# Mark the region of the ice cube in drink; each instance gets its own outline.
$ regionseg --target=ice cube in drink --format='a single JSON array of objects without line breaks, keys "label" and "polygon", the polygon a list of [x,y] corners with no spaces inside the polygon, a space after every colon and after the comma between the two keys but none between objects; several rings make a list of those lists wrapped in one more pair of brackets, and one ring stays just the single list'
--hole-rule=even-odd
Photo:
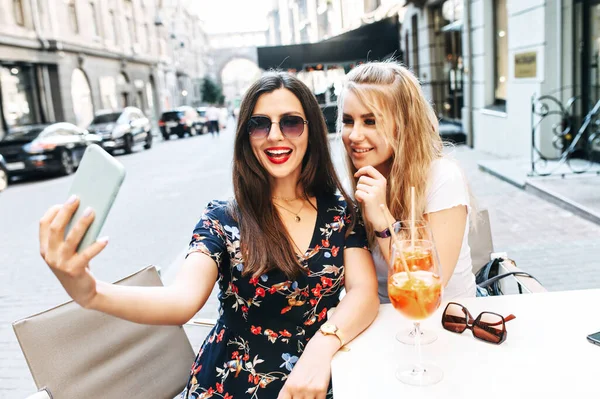
[{"label": "ice cube in drink", "polygon": [[424,319],[428,317],[437,310],[441,303],[442,285],[440,277],[432,272],[422,270],[418,270],[410,273],[410,279],[406,272],[397,272],[390,276],[388,280],[388,294],[391,302],[394,307],[408,318],[419,320]]},{"label": "ice cube in drink", "polygon": [[[413,248],[408,248],[404,249],[402,253],[404,257],[406,264],[411,272],[420,270],[429,271],[433,268],[433,258],[432,251],[427,248],[415,247]],[[400,256],[396,256],[394,263],[394,271],[404,271],[405,269],[402,263]]]}]

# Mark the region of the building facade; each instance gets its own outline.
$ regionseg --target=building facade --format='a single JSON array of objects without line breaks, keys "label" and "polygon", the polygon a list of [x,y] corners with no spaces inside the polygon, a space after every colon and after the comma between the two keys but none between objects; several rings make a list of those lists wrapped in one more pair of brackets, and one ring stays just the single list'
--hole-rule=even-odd
[{"label": "building facade", "polygon": [[205,69],[202,64],[205,48],[200,20],[175,4],[164,1],[156,3],[152,0],[0,0],[0,137],[13,127],[26,124],[67,121],[86,126],[97,111],[118,109],[127,106],[137,106],[155,121],[162,110],[200,100],[198,78],[202,77]]},{"label": "building facade", "polygon": [[272,10],[268,17],[268,45],[274,46],[318,42],[357,28],[365,24],[371,23],[389,16],[401,10],[405,0],[273,0]]},{"label": "building facade", "polygon": [[[504,157],[530,158],[533,146],[549,159],[559,155],[575,136],[582,122],[600,98],[600,76],[598,62],[600,51],[600,0],[409,0],[405,10],[401,36],[401,46],[405,55],[405,63],[418,75],[431,99],[442,122],[460,124],[467,137],[467,142],[477,149]],[[559,117],[542,121],[533,139],[531,129],[540,121],[536,115],[532,116],[532,100],[542,96],[552,96],[550,108],[562,112]],[[600,144],[585,143],[586,132],[582,137],[581,146],[600,153]],[[571,133],[565,134],[565,126],[571,126]]]}]

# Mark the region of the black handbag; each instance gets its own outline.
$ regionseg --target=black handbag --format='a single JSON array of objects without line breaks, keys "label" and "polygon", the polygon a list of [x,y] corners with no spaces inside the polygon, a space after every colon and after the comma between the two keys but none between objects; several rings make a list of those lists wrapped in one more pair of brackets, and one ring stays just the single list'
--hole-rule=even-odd
[{"label": "black handbag", "polygon": [[[505,260],[502,258],[495,258],[489,262],[476,273],[476,281],[479,296],[496,296],[503,295],[500,284],[500,280],[509,276],[528,277],[533,279],[539,283],[539,282],[535,277],[528,273],[521,271],[515,271],[499,274],[500,268],[500,263]],[[519,284],[519,293],[522,293],[522,289]]]}]

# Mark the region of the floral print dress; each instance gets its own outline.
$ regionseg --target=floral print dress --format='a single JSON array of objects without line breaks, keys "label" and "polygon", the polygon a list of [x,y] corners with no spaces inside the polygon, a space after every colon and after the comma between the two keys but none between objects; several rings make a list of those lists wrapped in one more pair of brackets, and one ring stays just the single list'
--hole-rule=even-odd
[{"label": "floral print dress", "polygon": [[212,201],[205,210],[193,233],[188,253],[201,252],[213,258],[218,266],[220,317],[203,344],[192,366],[190,378],[181,398],[275,399],[311,337],[327,319],[327,311],[338,304],[340,291],[344,285],[344,248],[355,247],[368,248],[363,223],[357,223],[352,234],[346,238],[347,229],[351,222],[343,197],[335,195],[317,197],[317,219],[309,249],[300,260],[306,272],[292,282],[280,270],[273,270],[258,277],[242,276],[244,262],[240,253],[240,238],[239,227],[229,213],[226,202]]}]

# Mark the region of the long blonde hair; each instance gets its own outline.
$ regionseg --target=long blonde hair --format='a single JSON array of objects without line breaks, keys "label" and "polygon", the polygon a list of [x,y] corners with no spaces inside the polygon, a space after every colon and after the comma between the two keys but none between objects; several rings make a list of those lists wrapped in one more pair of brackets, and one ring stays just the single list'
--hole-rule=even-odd
[{"label": "long blonde hair", "polygon": [[[346,77],[345,86],[338,100],[338,112],[337,129],[341,133],[344,97],[347,92],[352,92],[375,116],[378,135],[382,134],[393,150],[390,172],[387,177],[387,202],[389,210],[396,220],[409,220],[411,211],[410,206],[411,186],[414,186],[416,195],[415,210],[417,221],[422,220],[426,209],[426,199],[431,163],[435,160],[443,157],[443,143],[439,133],[439,122],[432,107],[423,94],[420,83],[413,73],[395,61],[371,62],[355,67]],[[348,153],[346,160],[354,191],[356,188],[356,181],[353,176],[356,170]],[[368,234],[370,246],[374,244],[374,232],[370,228]]]}]

